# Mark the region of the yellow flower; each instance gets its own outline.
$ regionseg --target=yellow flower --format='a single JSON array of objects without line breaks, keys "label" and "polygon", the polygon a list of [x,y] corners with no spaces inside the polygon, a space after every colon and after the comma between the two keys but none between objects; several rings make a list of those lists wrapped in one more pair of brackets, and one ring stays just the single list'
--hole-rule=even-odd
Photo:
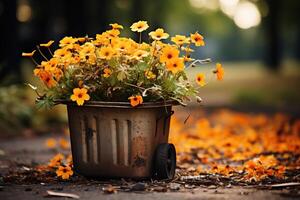
[{"label": "yellow flower", "polygon": [[216,69],[212,72],[216,74],[217,78],[217,80],[223,80],[224,74],[224,70],[221,64],[219,63],[216,64]]},{"label": "yellow flower", "polygon": [[80,37],[76,39],[79,41],[77,42],[84,43],[86,40],[87,42],[88,37]]},{"label": "yellow flower", "polygon": [[114,29],[123,29],[123,26],[116,23],[112,23],[114,24],[108,24]]},{"label": "yellow flower", "polygon": [[65,37],[58,43],[60,43],[59,46],[62,47],[72,44],[76,43],[78,40],[76,38],[70,37]]},{"label": "yellow flower", "polygon": [[36,51],[37,50],[32,51],[31,53],[27,53],[23,52],[22,55],[24,57],[32,57]]},{"label": "yellow flower", "polygon": [[96,60],[95,47],[92,43],[88,42],[89,43],[85,43],[85,45],[84,45],[79,53],[80,61],[83,62],[87,62],[87,63],[92,65],[96,64]]},{"label": "yellow flower", "polygon": [[119,36],[120,32],[118,29],[111,29],[113,30],[109,30],[104,33],[104,35],[105,35],[109,38],[114,38]]},{"label": "yellow flower", "polygon": [[149,50],[150,49],[150,45],[147,43],[144,42],[138,45],[140,46],[138,48],[142,50]]},{"label": "yellow flower", "polygon": [[[81,60],[80,55],[76,53],[70,53],[66,55],[63,60],[64,62],[62,63],[69,64],[78,64]],[[95,58],[95,53],[93,53],[94,55]],[[86,58],[82,59],[85,60],[86,60]]]},{"label": "yellow flower", "polygon": [[106,78],[111,76],[112,72],[109,68],[106,68],[102,71],[104,72],[103,76]]},{"label": "yellow flower", "polygon": [[87,89],[83,88],[76,88],[74,89],[73,90],[73,94],[71,95],[71,99],[72,101],[76,101],[78,103],[76,104],[80,106],[84,104],[84,101],[88,101],[90,98],[90,97],[87,93]]},{"label": "yellow flower", "polygon": [[44,60],[41,64],[44,68],[46,71],[54,71],[56,68],[58,64],[58,60],[57,58],[54,58],[50,59],[48,62],[44,62]]},{"label": "yellow flower", "polygon": [[110,43],[110,39],[108,38],[106,33],[101,33],[103,34],[98,34],[96,35],[96,39],[97,40],[93,41],[93,44],[97,45],[95,46],[108,45]]},{"label": "yellow flower", "polygon": [[165,31],[161,28],[160,28],[156,29],[156,30],[149,33],[149,37],[150,35],[152,39],[156,40],[167,39],[169,36],[169,34],[164,32]]},{"label": "yellow flower", "polygon": [[109,60],[115,55],[115,52],[113,48],[109,47],[102,47],[98,52],[99,58]]},{"label": "yellow flower", "polygon": [[61,48],[63,49],[58,49],[54,52],[54,56],[53,57],[63,58],[64,57],[69,54],[71,53],[66,50],[67,49]]},{"label": "yellow flower", "polygon": [[190,62],[194,60],[196,60],[192,58],[188,55],[186,56],[184,56],[183,60],[184,58],[184,62]]},{"label": "yellow flower", "polygon": [[86,54],[90,54],[95,52],[95,46],[90,42],[86,42],[82,47],[81,51],[79,51]]},{"label": "yellow flower", "polygon": [[145,70],[145,75],[147,79],[155,79],[156,77],[156,75],[151,71],[147,70],[146,72]]},{"label": "yellow flower", "polygon": [[54,138],[51,138],[47,139],[45,143],[48,148],[55,148],[56,146],[56,140]]},{"label": "yellow flower", "polygon": [[178,57],[179,55],[179,50],[176,48],[171,46],[167,46],[163,48],[162,51],[162,55],[160,57],[160,62],[167,62],[173,59]]},{"label": "yellow flower", "polygon": [[65,179],[69,179],[71,175],[72,177],[73,173],[73,172],[70,166],[58,166],[60,167],[56,170],[56,174],[59,178],[60,177],[65,180]]},{"label": "yellow flower", "polygon": [[94,65],[96,64],[96,60],[97,58],[95,53],[87,54],[86,54],[82,52],[80,52],[79,57],[80,57],[80,61],[83,62],[87,62],[89,64]]},{"label": "yellow flower", "polygon": [[137,32],[141,32],[145,30],[149,27],[146,21],[140,21],[133,23],[130,28],[131,28],[132,31]]},{"label": "yellow flower", "polygon": [[142,50],[136,50],[138,51],[134,52],[132,58],[139,60],[143,58],[148,56],[149,54],[149,52]]},{"label": "yellow flower", "polygon": [[47,43],[40,44],[41,47],[50,47],[54,42],[55,41],[51,40]]},{"label": "yellow flower", "polygon": [[124,39],[120,40],[119,40],[116,45],[116,49],[122,52],[126,53],[131,47],[131,45],[129,41],[127,40],[122,40]]},{"label": "yellow flower", "polygon": [[167,62],[166,61],[166,66],[167,70],[173,72],[171,73],[176,74],[178,72],[183,70],[184,68],[184,63],[183,58],[177,58],[179,57],[175,58]]},{"label": "yellow flower", "polygon": [[128,98],[130,101],[131,106],[134,107],[135,107],[143,103],[143,99],[141,95],[134,95],[136,96],[132,96]]},{"label": "yellow flower", "polygon": [[190,38],[183,35],[175,35],[175,37],[173,37],[172,36],[171,41],[180,46],[184,44],[188,44],[190,40]]},{"label": "yellow flower", "polygon": [[204,46],[204,44],[205,46],[204,37],[197,32],[193,34],[191,34],[190,38],[191,36],[191,41],[197,46]]},{"label": "yellow flower", "polygon": [[60,165],[61,165],[62,162],[64,158],[64,157],[65,156],[60,153],[59,153],[55,155],[50,161],[48,165],[50,167],[56,167]]},{"label": "yellow flower", "polygon": [[205,85],[206,84],[205,81],[205,75],[202,73],[198,73],[196,77],[196,81],[201,87]]}]

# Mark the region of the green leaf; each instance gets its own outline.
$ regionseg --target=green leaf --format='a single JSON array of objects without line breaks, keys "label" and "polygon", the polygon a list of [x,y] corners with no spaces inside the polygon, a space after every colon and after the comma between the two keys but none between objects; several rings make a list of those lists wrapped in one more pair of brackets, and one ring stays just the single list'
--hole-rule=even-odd
[{"label": "green leaf", "polygon": [[112,59],[108,61],[108,65],[114,68],[116,68],[119,64],[116,58],[112,58]]},{"label": "green leaf", "polygon": [[126,77],[126,73],[124,71],[120,71],[117,76],[117,78],[119,81],[123,81]]}]

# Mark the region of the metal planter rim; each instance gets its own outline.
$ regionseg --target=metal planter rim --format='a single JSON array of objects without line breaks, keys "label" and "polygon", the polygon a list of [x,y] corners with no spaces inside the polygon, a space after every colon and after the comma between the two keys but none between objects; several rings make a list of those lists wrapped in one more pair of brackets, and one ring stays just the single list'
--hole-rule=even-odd
[{"label": "metal planter rim", "polygon": [[[131,109],[148,108],[152,108],[174,106],[179,105],[179,103],[177,101],[173,100],[169,100],[167,101],[163,101],[149,102],[145,102],[135,107],[132,107],[129,102],[117,102],[99,101],[89,101],[84,103],[84,106],[91,107],[98,107],[117,108],[127,108]],[[55,103],[58,104],[64,104],[72,106],[77,106],[76,102],[71,101],[67,100],[55,100]]]}]

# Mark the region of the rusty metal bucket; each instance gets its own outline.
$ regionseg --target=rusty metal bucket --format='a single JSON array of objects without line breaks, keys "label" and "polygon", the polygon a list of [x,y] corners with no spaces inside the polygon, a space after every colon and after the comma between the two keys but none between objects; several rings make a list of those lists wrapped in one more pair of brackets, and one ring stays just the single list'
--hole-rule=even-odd
[{"label": "rusty metal bucket", "polygon": [[78,106],[70,102],[59,102],[67,104],[68,115],[74,168],[77,172],[83,175],[97,177],[112,177],[145,178],[153,176],[153,160],[156,148],[160,144],[168,142],[170,118],[173,113],[171,109],[175,102],[155,103],[144,103],[138,107],[132,108],[129,103],[121,102],[89,102],[82,106]]}]

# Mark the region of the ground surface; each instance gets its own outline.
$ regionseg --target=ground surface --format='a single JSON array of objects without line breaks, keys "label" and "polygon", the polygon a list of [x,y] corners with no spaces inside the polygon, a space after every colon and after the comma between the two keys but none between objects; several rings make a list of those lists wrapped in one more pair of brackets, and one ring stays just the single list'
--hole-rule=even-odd
[{"label": "ground surface", "polygon": [[[0,184],[0,199],[40,199],[46,197],[46,192],[49,190],[57,192],[69,193],[78,195],[82,199],[140,199],[144,200],[151,199],[258,199],[300,199],[300,186],[278,187],[270,186],[275,183],[278,183],[277,179],[270,179],[269,182],[259,182],[256,184],[244,184],[244,182],[234,185],[234,181],[227,179],[223,183],[220,176],[212,176],[208,179],[204,176],[203,181],[196,182],[186,181],[186,183],[178,178],[172,182],[157,182],[145,181],[137,182],[129,180],[88,180],[77,175],[70,181],[56,181],[55,176],[47,181],[43,181],[43,179],[31,179],[31,167],[40,164],[48,163],[49,159],[59,152],[67,154],[71,151],[67,149],[63,150],[51,149],[45,148],[45,141],[50,135],[38,136],[40,137],[23,138],[19,137],[0,141],[0,171],[1,175]],[[187,175],[195,173],[195,169],[187,169],[183,166],[192,161],[184,161],[179,157],[178,163],[179,169],[179,175],[182,171],[192,171]],[[288,179],[283,180],[279,182],[299,182],[300,172],[295,171],[293,175]],[[7,180],[7,175],[16,171],[23,173],[21,177],[16,176]],[[107,189],[110,184],[114,186],[114,190],[113,194],[108,194]],[[250,116],[239,116],[238,120],[242,122],[244,118]],[[196,162],[192,162],[191,166],[195,166]],[[223,116],[228,118],[228,115]]]},{"label": "ground surface", "polygon": [[[101,190],[106,184],[94,183],[86,184],[61,183],[51,184],[44,183],[36,184],[4,184],[0,189],[0,199],[6,200],[25,199],[41,199],[46,195],[46,191],[49,190],[76,194],[80,196],[80,199],[123,199],[121,200],[141,199],[145,200],[150,199],[181,199],[233,199],[273,199],[296,199],[300,198],[300,193],[295,189],[289,188],[269,190],[271,189],[260,189],[256,187],[239,187],[235,186],[229,187],[201,186],[190,189],[188,188],[181,191],[155,192],[145,192],[141,191],[129,192],[119,192],[115,194],[106,194]],[[8,141],[2,141],[0,144],[2,151],[3,149],[6,154],[1,156],[1,173],[7,173],[10,167],[21,163],[25,165],[31,164],[33,162],[47,162],[49,158],[53,155],[53,151],[45,150],[43,143],[47,137],[39,137],[41,138],[27,139],[16,139]]]}]

